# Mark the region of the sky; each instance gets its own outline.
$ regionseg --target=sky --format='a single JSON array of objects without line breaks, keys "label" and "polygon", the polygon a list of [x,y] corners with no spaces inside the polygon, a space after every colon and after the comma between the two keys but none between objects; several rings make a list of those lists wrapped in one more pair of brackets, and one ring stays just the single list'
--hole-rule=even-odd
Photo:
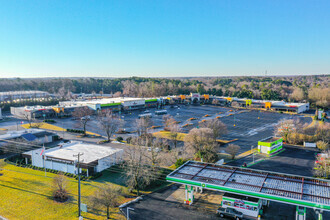
[{"label": "sky", "polygon": [[73,0],[67,1],[55,0],[0,0],[0,78],[7,77],[123,77],[134,76],[157,77],[227,76],[264,75],[265,71],[271,75],[330,74],[330,0],[234,0],[122,0]]}]

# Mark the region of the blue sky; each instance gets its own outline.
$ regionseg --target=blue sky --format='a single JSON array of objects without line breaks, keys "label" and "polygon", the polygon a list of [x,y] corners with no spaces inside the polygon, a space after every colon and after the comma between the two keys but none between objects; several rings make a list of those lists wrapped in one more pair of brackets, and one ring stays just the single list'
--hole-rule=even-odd
[{"label": "blue sky", "polygon": [[278,0],[237,0],[233,1],[215,0],[130,0],[85,0],[81,1],[15,0],[0,0],[0,77],[55,77],[78,76],[113,77],[136,76],[160,77],[171,76],[208,76],[263,75],[266,69],[270,75],[304,74],[330,74],[330,1]]}]

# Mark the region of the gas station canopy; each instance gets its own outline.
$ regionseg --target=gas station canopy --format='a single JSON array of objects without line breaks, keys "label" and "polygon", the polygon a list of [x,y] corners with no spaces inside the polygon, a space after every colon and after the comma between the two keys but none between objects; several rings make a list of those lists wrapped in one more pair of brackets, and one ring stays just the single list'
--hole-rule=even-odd
[{"label": "gas station canopy", "polygon": [[330,181],[312,178],[258,170],[228,166],[224,165],[211,164],[193,161],[189,161],[171,173],[166,177],[167,181],[199,187],[207,189],[228,192],[253,197],[301,206],[330,211]]}]

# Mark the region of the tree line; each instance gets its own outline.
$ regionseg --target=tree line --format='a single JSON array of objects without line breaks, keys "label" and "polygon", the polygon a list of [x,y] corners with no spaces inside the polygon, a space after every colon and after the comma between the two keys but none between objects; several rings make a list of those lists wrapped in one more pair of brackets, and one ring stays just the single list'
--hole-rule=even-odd
[{"label": "tree line", "polygon": [[57,94],[64,99],[71,98],[70,93],[86,93],[112,94],[116,96],[149,97],[182,94],[188,94],[195,92],[220,96],[229,96],[241,98],[249,98],[271,100],[282,100],[294,102],[309,101],[314,106],[328,108],[330,99],[329,82],[329,75],[315,75],[313,76],[292,76],[270,77],[212,77],[190,78],[146,78],[140,77],[118,78],[49,78],[27,79],[16,78],[8,79],[0,79],[0,92],[4,91],[23,90],[39,90]]}]

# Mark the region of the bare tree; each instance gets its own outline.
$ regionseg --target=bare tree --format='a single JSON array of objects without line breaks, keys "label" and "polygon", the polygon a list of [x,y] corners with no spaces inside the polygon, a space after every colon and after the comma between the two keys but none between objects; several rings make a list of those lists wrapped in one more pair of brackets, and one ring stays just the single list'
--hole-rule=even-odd
[{"label": "bare tree", "polygon": [[225,151],[229,154],[231,155],[231,159],[234,159],[237,153],[239,152],[240,148],[238,145],[230,144],[226,147]]},{"label": "bare tree", "polygon": [[141,118],[136,120],[136,124],[137,132],[139,136],[147,135],[148,131],[148,128],[152,126],[152,121],[150,117],[143,117]]},{"label": "bare tree", "polygon": [[195,156],[208,162],[215,162],[218,158],[216,150],[216,145],[213,138],[213,133],[212,129],[208,128],[199,128],[201,129],[194,128],[184,137],[185,145],[187,151],[191,151],[195,153]]},{"label": "bare tree", "polygon": [[330,99],[330,88],[319,88],[313,87],[315,88],[311,88],[308,92],[308,97],[310,101],[316,104],[316,106],[323,107],[329,107]]},{"label": "bare tree", "polygon": [[95,208],[101,207],[105,207],[107,212],[107,219],[110,219],[110,208],[112,208],[117,207],[120,203],[120,197],[122,194],[122,189],[113,185],[107,184],[103,184],[96,190],[92,196],[89,196],[89,201],[92,207]]},{"label": "bare tree", "polygon": [[330,142],[330,123],[326,122],[322,123],[319,123],[317,127],[316,133],[315,133],[318,140],[321,140],[328,143]]},{"label": "bare tree", "polygon": [[214,141],[217,141],[215,140],[223,135],[227,134],[227,126],[218,119],[211,119],[203,122],[200,122],[200,127],[210,128],[211,129],[213,133],[213,137]]},{"label": "bare tree", "polygon": [[115,93],[114,92],[113,97],[121,97],[122,95],[123,94],[119,91]]},{"label": "bare tree", "polygon": [[181,128],[176,122],[171,124],[170,124],[169,128],[170,134],[170,136],[174,145],[175,149],[177,146],[177,144],[179,140],[179,133],[181,132]]},{"label": "bare tree", "polygon": [[175,149],[177,146],[177,144],[179,136],[179,132],[181,132],[181,128],[178,124],[176,120],[171,116],[166,115],[166,116],[163,117],[164,125],[164,130],[166,131],[170,131],[170,136],[173,142]]},{"label": "bare tree", "polygon": [[219,105],[219,103],[220,103],[218,99],[214,98],[212,101],[212,104],[215,105]]},{"label": "bare tree", "polygon": [[93,110],[86,106],[78,108],[76,108],[72,115],[76,118],[79,119],[79,124],[83,129],[84,135],[86,135],[86,127],[89,121],[90,121],[90,117],[94,112]]},{"label": "bare tree", "polygon": [[67,185],[67,179],[64,175],[60,174],[53,178],[53,196],[55,200],[61,202],[65,202],[68,198],[68,193],[66,189]]},{"label": "bare tree", "polygon": [[64,100],[66,98],[67,92],[64,86],[60,88],[57,93],[57,96],[61,98],[60,99]]},{"label": "bare tree", "polygon": [[127,80],[122,82],[123,88],[123,93],[124,95],[136,97],[138,93],[138,85],[134,82],[130,80]]},{"label": "bare tree", "polygon": [[300,101],[304,100],[304,91],[300,88],[296,87],[296,89],[295,87],[292,93],[291,92],[290,98],[294,100],[295,101]]},{"label": "bare tree", "polygon": [[164,129],[165,131],[169,131],[170,129],[169,127],[173,124],[177,123],[176,121],[172,116],[168,115],[164,115],[163,117],[163,121]]},{"label": "bare tree", "polygon": [[164,148],[168,145],[167,140],[158,138],[149,138],[148,140],[149,144],[147,144],[149,150],[145,151],[145,155],[149,162],[153,170],[157,170],[155,168],[160,165],[161,161],[160,153],[161,153]]},{"label": "bare tree", "polygon": [[289,119],[291,120],[283,120],[279,122],[280,123],[275,126],[275,135],[278,135],[282,137],[285,142],[287,142],[290,135],[295,132],[302,132],[302,125],[299,120],[295,120]]},{"label": "bare tree", "polygon": [[26,120],[29,124],[30,129],[32,126],[33,118],[31,116],[30,112],[25,112],[21,114],[22,119]]},{"label": "bare tree", "polygon": [[98,122],[100,129],[101,129],[106,133],[108,142],[112,141],[111,140],[110,137],[111,139],[112,134],[116,132],[121,126],[122,124],[118,117],[114,116],[111,111],[107,111],[105,112],[101,112],[98,116]]},{"label": "bare tree", "polygon": [[[140,194],[140,190],[149,185],[151,181],[154,176],[154,174],[152,171],[151,167],[146,164],[147,161],[145,155],[145,147],[143,147],[139,145],[136,145],[132,146],[126,150],[125,158],[125,162],[123,165],[125,172],[127,183],[128,186],[130,191],[136,190],[138,196]],[[134,138],[133,137],[132,142],[137,141],[139,141]]]}]

